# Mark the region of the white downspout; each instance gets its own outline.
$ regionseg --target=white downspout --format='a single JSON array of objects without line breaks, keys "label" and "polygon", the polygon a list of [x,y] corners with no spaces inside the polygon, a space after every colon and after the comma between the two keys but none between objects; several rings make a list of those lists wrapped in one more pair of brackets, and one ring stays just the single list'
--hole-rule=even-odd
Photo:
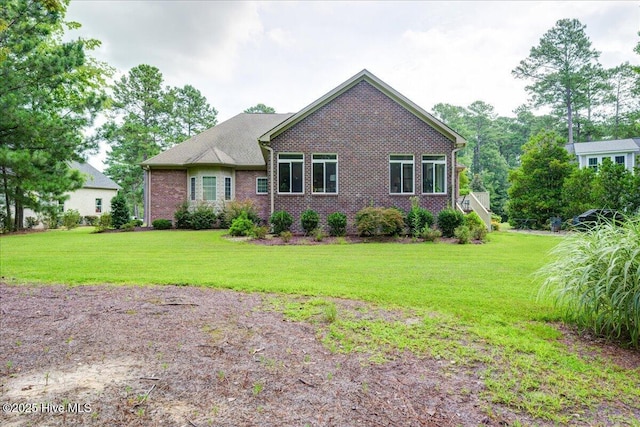
[{"label": "white downspout", "polygon": [[264,148],[269,151],[270,163],[268,181],[269,179],[270,197],[270,214],[269,216],[273,215],[274,211],[275,211],[274,206],[274,180],[273,178],[274,172],[273,168],[274,164],[274,154],[273,149],[266,145],[263,145]]},{"label": "white downspout", "polygon": [[150,168],[148,165],[144,167],[147,176],[146,183],[145,200],[145,204],[144,208],[145,210],[144,214],[146,226],[148,227],[150,226],[151,210],[151,173]]},{"label": "white downspout", "polygon": [[458,183],[457,184],[455,179],[456,175],[456,153],[462,149],[462,147],[458,147],[460,148],[456,148],[452,151],[451,158],[451,181],[452,185],[451,187],[452,191],[451,196],[451,209],[455,209],[457,201],[456,200],[456,195],[457,191],[456,191]]}]

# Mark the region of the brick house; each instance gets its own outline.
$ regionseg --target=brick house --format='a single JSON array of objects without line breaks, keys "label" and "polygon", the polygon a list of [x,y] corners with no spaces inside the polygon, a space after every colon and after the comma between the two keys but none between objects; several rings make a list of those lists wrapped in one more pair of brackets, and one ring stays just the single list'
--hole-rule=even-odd
[{"label": "brick house", "polygon": [[409,209],[411,197],[418,196],[421,206],[436,214],[448,206],[455,206],[458,194],[458,172],[455,154],[467,143],[460,135],[366,70],[363,70],[322,97],[295,114],[240,114],[142,163],[145,173],[145,220],[148,225],[156,218],[171,219],[178,205],[186,200],[195,203],[207,202],[221,208],[225,201],[251,199],[255,201],[265,221],[273,211],[284,210],[294,216],[294,228],[300,230],[300,215],[306,208],[319,212],[322,224],[326,225],[326,217],[333,212],[346,212],[351,226],[357,211],[369,205]]}]

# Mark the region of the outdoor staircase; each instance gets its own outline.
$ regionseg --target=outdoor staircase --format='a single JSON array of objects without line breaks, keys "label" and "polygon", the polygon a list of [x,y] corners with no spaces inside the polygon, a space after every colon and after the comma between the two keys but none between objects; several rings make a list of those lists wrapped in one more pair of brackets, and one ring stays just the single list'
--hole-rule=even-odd
[{"label": "outdoor staircase", "polygon": [[476,212],[485,224],[488,230],[491,231],[490,195],[488,192],[472,192],[467,195],[459,197],[455,207],[465,214],[471,212]]}]

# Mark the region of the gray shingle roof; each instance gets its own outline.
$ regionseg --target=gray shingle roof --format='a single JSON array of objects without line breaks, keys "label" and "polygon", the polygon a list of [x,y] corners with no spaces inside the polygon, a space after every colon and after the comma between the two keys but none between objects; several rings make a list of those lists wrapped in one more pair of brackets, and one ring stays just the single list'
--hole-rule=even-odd
[{"label": "gray shingle roof", "polygon": [[265,166],[265,160],[258,142],[258,137],[290,117],[293,114],[257,114],[241,113],[224,122],[217,125],[143,162],[142,166],[160,166],[223,165],[238,167],[260,167]]},{"label": "gray shingle roof", "polygon": [[74,161],[69,164],[70,168],[78,170],[87,177],[86,178],[83,188],[89,188],[108,189],[119,190],[121,187],[111,179],[96,169],[88,163],[80,163]]},{"label": "gray shingle roof", "polygon": [[577,143],[573,144],[573,149],[576,155],[580,155],[600,153],[627,152],[636,152],[640,151],[640,144],[635,140],[630,138],[628,139],[614,140]]}]

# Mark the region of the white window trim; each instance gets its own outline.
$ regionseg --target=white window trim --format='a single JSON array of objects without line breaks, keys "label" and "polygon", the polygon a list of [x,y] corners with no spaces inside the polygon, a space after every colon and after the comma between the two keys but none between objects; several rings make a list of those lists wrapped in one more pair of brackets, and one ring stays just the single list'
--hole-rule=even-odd
[{"label": "white window trim", "polygon": [[[282,152],[278,153],[277,160],[277,194],[286,196],[290,195],[294,196],[305,195],[305,157],[304,153],[296,152]],[[296,163],[302,163],[302,192],[291,192],[293,191],[285,192],[281,192],[279,182],[280,184],[280,167],[279,167],[281,163],[287,163],[291,164],[292,160]],[[303,159],[288,159],[280,160],[280,155],[301,155]]]},{"label": "white window trim", "polygon": [[[339,194],[339,178],[338,153],[312,153],[311,157],[312,159],[311,174],[311,190],[312,194],[317,195],[328,195],[330,196]],[[313,182],[314,164],[323,164],[323,174],[326,174],[326,162],[336,163],[336,192],[327,192],[325,187],[325,191],[318,192],[314,190],[313,186]],[[335,159],[314,159],[314,155],[330,155],[335,156]]]},{"label": "white window trim", "polygon": [[[387,180],[389,187],[389,194],[392,195],[401,195],[399,196],[415,195],[415,180],[416,176],[415,165],[415,155],[408,153],[391,153],[388,158],[388,169]],[[392,188],[390,180],[391,176],[391,163],[401,163],[401,178],[400,187],[402,190],[403,176],[402,177],[403,170],[402,165],[407,164],[411,164],[413,169],[412,186],[412,192],[391,192]],[[411,156],[413,160],[392,160],[391,157],[394,156]]]},{"label": "white window trim", "polygon": [[[256,177],[256,194],[259,195],[265,195],[269,193],[268,178],[269,177]],[[260,192],[259,189],[259,181],[262,180],[263,178],[266,182],[266,189],[264,192]]]},{"label": "white window trim", "polygon": [[[421,157],[422,161],[421,164],[422,168],[421,172],[422,176],[422,194],[427,195],[447,195],[448,186],[447,175],[448,177],[447,164],[447,156],[444,154],[423,154]],[[424,163],[443,164],[445,169],[444,172],[444,188],[442,192],[425,192],[424,185]],[[445,160],[432,161],[434,160],[424,160],[425,156],[439,157],[443,157]],[[435,186],[435,180],[434,182],[434,188]]]}]

